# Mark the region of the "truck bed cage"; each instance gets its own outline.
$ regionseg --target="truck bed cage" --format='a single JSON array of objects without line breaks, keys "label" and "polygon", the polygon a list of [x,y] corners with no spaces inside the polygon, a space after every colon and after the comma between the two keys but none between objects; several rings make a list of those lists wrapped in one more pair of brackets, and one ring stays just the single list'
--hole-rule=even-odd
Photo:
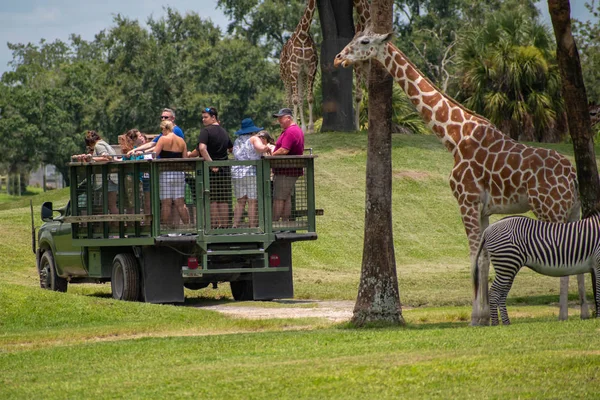
[{"label": "truck bed cage", "polygon": [[[114,246],[188,242],[192,239],[210,255],[212,244],[238,242],[256,244],[255,249],[265,248],[275,240],[310,240],[316,238],[314,178],[314,155],[266,157],[253,161],[230,160],[206,162],[201,159],[163,159],[97,162],[73,162],[69,164],[71,183],[71,214],[64,220],[72,224],[73,244],[83,246]],[[274,213],[284,216],[274,221]]]}]

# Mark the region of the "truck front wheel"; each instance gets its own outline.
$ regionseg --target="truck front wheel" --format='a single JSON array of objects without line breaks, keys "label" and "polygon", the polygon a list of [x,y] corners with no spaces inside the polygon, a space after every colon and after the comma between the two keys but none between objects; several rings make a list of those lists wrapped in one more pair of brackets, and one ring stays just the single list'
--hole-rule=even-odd
[{"label": "truck front wheel", "polygon": [[42,289],[46,289],[59,292],[67,292],[68,282],[65,278],[60,278],[57,274],[54,259],[51,251],[47,249],[43,254],[40,260],[39,277],[40,275],[40,286]]},{"label": "truck front wheel", "polygon": [[130,254],[119,254],[114,258],[112,271],[111,282],[112,297],[117,300],[134,301],[138,300],[140,291],[140,283],[138,263],[134,255]]},{"label": "truck front wheel", "polygon": [[254,300],[253,289],[253,283],[251,279],[249,280],[231,281],[230,285],[233,298],[237,301],[247,301]]}]

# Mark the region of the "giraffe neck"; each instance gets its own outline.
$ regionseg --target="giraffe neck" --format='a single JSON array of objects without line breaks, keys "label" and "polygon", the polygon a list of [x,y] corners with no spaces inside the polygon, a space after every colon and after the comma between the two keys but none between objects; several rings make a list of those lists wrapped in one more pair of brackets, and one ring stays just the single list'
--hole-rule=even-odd
[{"label": "giraffe neck", "polygon": [[370,19],[370,8],[368,0],[354,0],[353,5],[357,13],[358,19],[356,23],[355,30],[356,33],[363,31]]},{"label": "giraffe neck", "polygon": [[452,152],[463,136],[470,135],[475,128],[483,126],[494,127],[491,123],[483,117],[470,111],[440,90],[427,78],[417,68],[400,50],[391,43],[387,43],[383,51],[378,52],[376,58],[388,71],[403,90],[429,127],[448,149]]},{"label": "giraffe neck", "polygon": [[316,8],[316,0],[308,0],[307,4],[302,17],[294,33],[297,36],[310,36],[310,27],[312,23],[314,12]]}]

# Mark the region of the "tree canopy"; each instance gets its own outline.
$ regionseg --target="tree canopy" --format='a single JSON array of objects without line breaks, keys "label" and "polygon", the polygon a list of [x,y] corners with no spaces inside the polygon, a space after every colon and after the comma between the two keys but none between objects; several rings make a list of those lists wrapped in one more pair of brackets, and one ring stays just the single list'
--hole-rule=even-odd
[{"label": "tree canopy", "polygon": [[[29,170],[42,163],[53,163],[62,169],[71,154],[84,151],[83,134],[88,129],[96,130],[109,141],[115,143],[118,135],[133,127],[151,133],[158,133],[158,114],[164,106],[175,109],[177,123],[185,132],[188,145],[194,145],[201,126],[201,109],[210,105],[219,109],[222,123],[229,131],[236,130],[243,117],[252,117],[259,126],[272,127],[271,112],[284,104],[284,91],[279,75],[278,57],[282,46],[294,30],[305,7],[305,0],[218,0],[217,4],[231,20],[226,32],[193,12],[183,14],[171,8],[164,8],[164,15],[158,18],[150,17],[144,24],[121,15],[114,16],[113,24],[88,41],[73,33],[67,41],[7,44],[14,55],[9,69],[0,79],[0,147],[4,155],[0,168],[15,171]],[[437,87],[496,123],[508,134],[525,140],[554,141],[562,139],[567,129],[555,56],[556,44],[546,25],[541,24],[534,0],[395,0],[393,11],[395,42]],[[600,6],[594,1],[587,5],[593,18],[588,21],[574,21],[574,35],[581,53],[583,76],[590,102],[600,103],[599,75],[600,49],[598,43]],[[393,101],[395,131],[427,132],[405,99],[395,93]],[[317,79],[315,87],[315,115],[321,116],[321,95],[329,90]],[[311,31],[319,49],[323,43],[319,17],[314,17]],[[360,118],[366,127],[366,98]],[[321,65],[328,66],[331,61],[320,59]]]}]

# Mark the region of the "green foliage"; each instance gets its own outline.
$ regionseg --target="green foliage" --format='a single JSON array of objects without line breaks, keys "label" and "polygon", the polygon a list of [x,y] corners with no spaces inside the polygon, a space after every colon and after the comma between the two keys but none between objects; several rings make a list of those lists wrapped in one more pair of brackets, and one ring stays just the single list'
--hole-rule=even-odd
[{"label": "green foliage", "polygon": [[[430,134],[431,132],[425,124],[421,116],[416,111],[405,92],[398,85],[394,83],[392,97],[392,132],[399,133]],[[359,122],[361,130],[368,130],[368,92],[364,91],[360,109]]]},{"label": "green foliage", "polygon": [[600,2],[592,1],[591,3],[586,2],[585,6],[590,11],[590,19],[586,21],[573,20],[573,32],[579,52],[583,76],[589,102],[596,104],[600,104],[600,85],[597,84],[600,82],[600,44],[598,40],[600,36]]},{"label": "green foliage", "polygon": [[466,106],[487,117],[507,134],[516,139],[543,141],[557,141],[562,133],[551,130],[563,114],[563,105],[560,89],[560,78],[554,55],[553,37],[550,31],[522,8],[501,11],[488,19],[484,25],[476,27],[464,33],[458,46],[459,70],[461,89],[460,97]]},{"label": "green foliage", "polygon": [[49,44],[42,40],[39,45],[8,44],[13,52],[12,70],[3,74],[0,89],[0,149],[3,153],[2,166],[13,173],[17,171],[29,171],[41,163],[55,164],[66,178],[65,165],[73,154],[84,152],[83,133],[89,129],[97,130],[109,143],[117,143],[117,136],[132,128],[149,133],[158,133],[159,113],[163,107],[175,108],[177,124],[187,133],[188,144],[194,145],[201,126],[201,110],[210,105],[219,109],[222,122],[226,129],[235,130],[243,117],[252,116],[261,124],[273,122],[270,114],[281,106],[283,93],[277,66],[267,55],[266,50],[243,39],[225,38],[214,24],[195,13],[182,14],[170,8],[165,8],[165,16],[157,19],[149,18],[145,28],[139,22],[120,15],[114,16],[114,26],[99,33],[93,41],[88,42],[73,34],[67,43],[58,40]]},{"label": "green foliage", "polygon": [[[278,59],[280,51],[295,29],[299,22],[306,6],[306,0],[296,0],[218,0],[217,5],[231,21],[228,27],[228,33],[245,39],[253,45],[262,47],[271,56]],[[311,31],[318,44],[320,33],[318,14],[315,11]]]}]

